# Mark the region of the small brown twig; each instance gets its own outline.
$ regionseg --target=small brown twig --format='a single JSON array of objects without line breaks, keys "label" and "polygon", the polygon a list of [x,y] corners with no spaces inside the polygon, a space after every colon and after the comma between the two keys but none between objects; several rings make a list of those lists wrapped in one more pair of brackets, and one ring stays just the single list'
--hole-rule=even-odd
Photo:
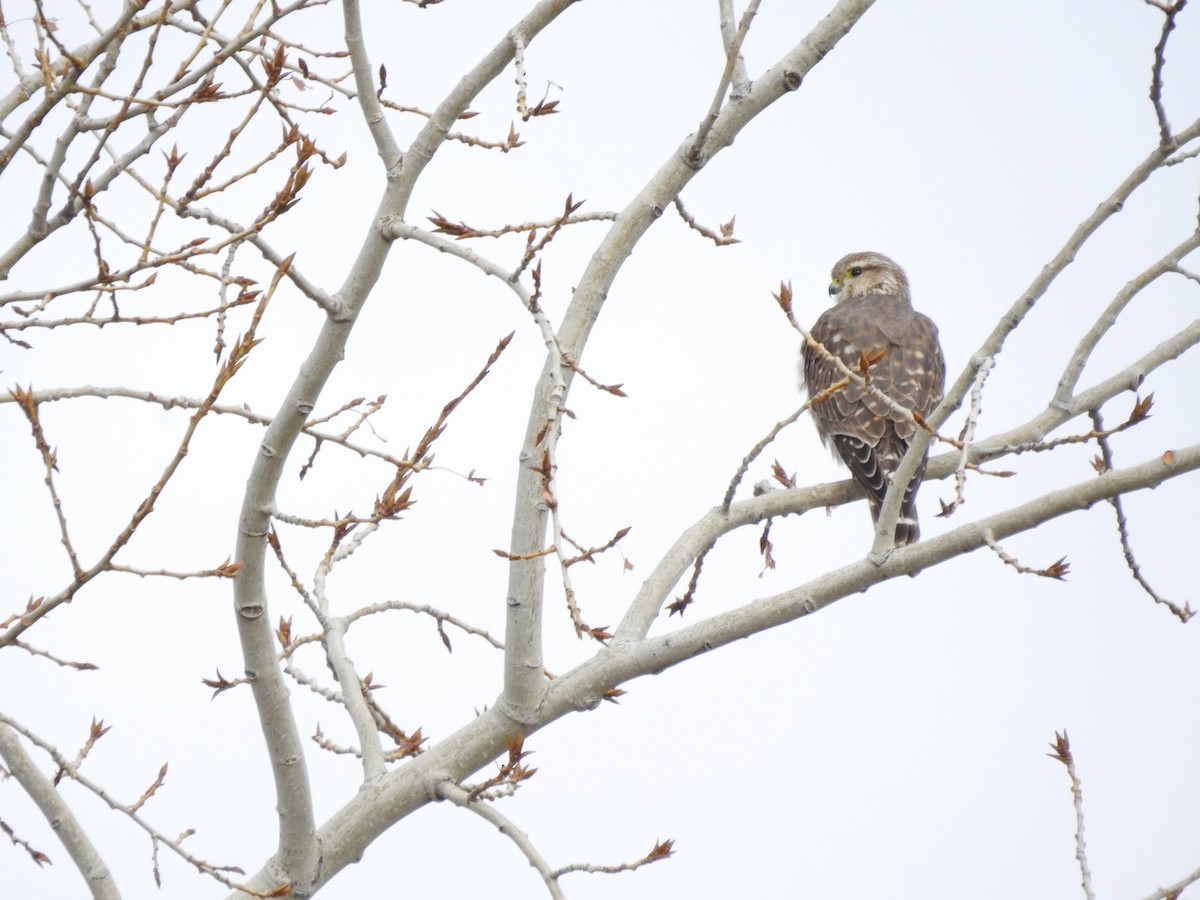
[{"label": "small brown twig", "polygon": [[486,781],[470,787],[464,786],[470,800],[474,800],[491,789],[504,785],[515,787],[532,777],[539,769],[525,766],[521,761],[533,751],[524,751],[523,747],[524,735],[519,733],[507,739],[508,758],[504,763],[499,765],[497,773]]},{"label": "small brown twig", "polygon": [[1163,71],[1165,64],[1165,52],[1167,41],[1176,24],[1176,18],[1185,6],[1188,0],[1175,0],[1169,4],[1158,0],[1146,0],[1147,3],[1162,11],[1164,16],[1160,37],[1154,51],[1154,61],[1152,67],[1152,78],[1149,93],[1159,128],[1161,146],[1165,148],[1174,148],[1175,140],[1170,127],[1162,99],[1163,85]]},{"label": "small brown twig", "polygon": [[1023,565],[1014,557],[1005,552],[1001,546],[996,542],[992,533],[988,531],[985,536],[986,543],[1004,563],[1016,569],[1019,573],[1036,575],[1042,577],[1052,578],[1058,580],[1064,580],[1069,571],[1069,565],[1066,561],[1066,557],[1062,557],[1044,569],[1037,569]]},{"label": "small brown twig", "polygon": [[[69,765],[74,768],[78,769],[99,740],[109,731],[111,727],[105,727],[103,720],[97,720],[93,717],[87,738],[74,759]],[[61,766],[51,780],[57,787],[65,773],[65,768]]]},{"label": "small brown twig", "polygon": [[583,561],[595,563],[595,557],[611,549],[631,531],[631,525],[618,530],[608,542],[600,546],[586,549],[580,545],[564,533],[564,537],[577,549],[581,551],[580,555],[566,559],[561,564],[566,568]]},{"label": "small brown twig", "polygon": [[576,374],[580,376],[588,383],[599,390],[623,398],[628,396],[623,389],[623,383],[613,384],[605,384],[590,376],[578,363],[573,357],[560,350],[563,363]]},{"label": "small brown twig", "polygon": [[705,237],[713,241],[716,246],[727,246],[741,242],[733,236],[736,216],[732,216],[729,221],[719,226],[719,233],[712,230],[698,223],[696,219],[690,215],[684,207],[681,199],[677,197],[672,201],[680,216],[690,228],[696,231]]},{"label": "small brown twig", "polygon": [[1066,445],[1086,443],[1107,438],[1131,428],[1149,418],[1155,396],[1151,393],[1144,399],[1139,396],[1135,396],[1135,403],[1126,421],[1113,428],[1104,430],[1094,429],[1082,434],[1071,435],[1046,441],[1030,442],[1007,445],[1002,449],[1004,454],[1020,454],[1028,452],[1046,452]]},{"label": "small brown twig", "polygon": [[40,868],[47,864],[52,864],[52,861],[48,855],[32,846],[28,841],[18,836],[12,827],[7,824],[3,819],[0,819],[0,832],[7,836],[13,844],[21,847]]},{"label": "small brown twig", "polygon": [[510,276],[511,281],[519,279],[522,273],[556,236],[560,231],[570,223],[572,217],[582,206],[586,201],[574,201],[571,193],[565,200],[562,214],[552,222],[549,228],[545,230],[541,238],[537,240],[537,230],[529,231],[523,256],[521,260]]},{"label": "small brown twig", "polygon": [[[5,646],[15,640],[26,630],[58,606],[70,602],[83,587],[101,573],[109,570],[115,557],[129,542],[143,521],[153,512],[162,493],[188,454],[191,443],[201,422],[212,409],[224,388],[235,376],[259,342],[256,333],[262,317],[290,261],[290,256],[279,266],[268,290],[261,294],[247,330],[231,349],[226,361],[220,368],[208,396],[191,416],[184,434],[174,454],[158,479],[132,514],[127,524],[91,567],[83,571],[76,562],[72,581],[57,594],[40,602],[18,619],[10,619],[7,628],[0,636],[0,646]],[[42,458],[54,462],[47,446]],[[11,394],[17,402],[22,402],[17,389]],[[28,410],[32,403],[27,401],[21,405]],[[36,421],[36,408],[34,404],[34,417],[31,421]],[[45,443],[43,438],[39,450]]]},{"label": "small brown twig", "polygon": [[560,216],[550,220],[529,221],[513,225],[506,225],[492,229],[477,228],[462,221],[454,222],[433,209],[433,215],[426,218],[434,226],[431,233],[448,235],[456,240],[466,240],[478,238],[497,238],[511,234],[519,234],[547,230],[557,225],[561,227],[588,222],[607,221],[615,221],[616,212],[604,211],[581,213],[564,218]]},{"label": "small brown twig", "polygon": [[[1194,614],[1188,601],[1182,607],[1157,593],[1142,574],[1140,566],[1133,552],[1128,529],[1128,522],[1124,511],[1122,499],[1118,494],[1108,499],[1115,512],[1119,538],[1125,560],[1133,578],[1155,602],[1165,606],[1183,623],[1187,623]],[[1114,468],[1113,453],[1108,439],[1110,432],[1104,431],[1101,410],[1095,409],[1088,412],[1093,423],[1093,428],[1101,454],[1093,465],[1101,474]]]},{"label": "small brown twig", "polygon": [[777,567],[773,554],[773,544],[770,540],[770,530],[774,519],[767,519],[764,526],[759,542],[759,548],[764,560],[764,565],[763,569],[760,573],[760,578],[769,570],[773,570]]},{"label": "small brown twig", "polygon": [[[786,428],[795,422],[812,407],[814,401],[811,397],[807,402],[786,418],[776,423],[768,433],[744,457],[728,486],[720,507],[723,513],[728,513],[738,486],[744,477],[749,467],[757,458],[778,436]],[[823,399],[848,382],[842,380],[821,393],[817,399]]]},{"label": "small brown twig", "polygon": [[688,585],[682,597],[678,598],[667,606],[669,616],[678,613],[681,617],[687,608],[694,600],[694,596],[705,558],[715,545],[715,540],[707,545],[697,556],[693,564],[692,571]]},{"label": "small brown twig", "polygon": [[[38,656],[47,659],[61,667],[75,669],[79,671],[92,671],[100,669],[96,664],[66,660],[60,658],[48,652],[32,646],[22,641],[13,641],[13,645],[34,656]],[[4,623],[0,623],[1,628]]]},{"label": "small brown twig", "polygon": [[84,574],[71,539],[63,506],[55,482],[55,475],[58,471],[57,453],[51,448],[46,440],[41,424],[38,406],[30,388],[24,390],[17,386],[9,392],[29,421],[36,446],[41,456],[45,473],[44,482],[48,489],[59,527],[60,539],[70,562],[74,579],[78,582]]}]

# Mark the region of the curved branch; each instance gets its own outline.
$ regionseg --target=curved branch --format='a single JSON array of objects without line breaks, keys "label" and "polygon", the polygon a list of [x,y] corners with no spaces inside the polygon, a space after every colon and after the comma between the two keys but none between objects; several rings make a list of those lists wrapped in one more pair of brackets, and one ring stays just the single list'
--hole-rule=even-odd
[{"label": "curved branch", "polygon": [[[1170,146],[1158,146],[1131,172],[1105,201],[1077,227],[1058,254],[1045,266],[1026,291],[1001,318],[954,383],[947,390],[943,400],[927,419],[930,426],[935,432],[962,403],[975,379],[978,367],[985,359],[995,359],[1009,336],[1020,324],[1057,278],[1074,260],[1077,253],[1093,234],[1110,218],[1122,210],[1127,199],[1160,168],[1164,166],[1175,150],[1200,136],[1200,118],[1176,136],[1176,142]],[[928,448],[932,435],[924,430],[918,430],[904,458],[892,477],[891,486],[879,512],[873,555],[877,558],[887,552],[891,542],[887,528],[894,525],[905,492],[895,485],[907,485]]]},{"label": "curved branch", "polygon": [[1200,247],[1200,228],[1189,237],[1125,285],[1098,318],[1093,326],[1081,340],[1072,355],[1055,391],[1055,402],[1068,402],[1086,363],[1100,340],[1115,323],[1120,314],[1137,295],[1164,274],[1177,272],[1178,264],[1189,254]]},{"label": "curved branch", "polygon": [[726,64],[709,110],[697,131],[687,154],[689,161],[696,162],[702,158],[702,151],[709,131],[716,121],[736,71],[740,68],[743,79],[745,75],[745,65],[741,55],[741,47],[759,6],[761,0],[750,0],[735,31],[731,35],[726,33],[724,17],[726,10],[722,4],[722,31],[726,54]]},{"label": "curved branch", "polygon": [[566,896],[558,883],[556,871],[551,867],[526,833],[486,801],[472,798],[469,792],[453,782],[447,781],[438,785],[437,791],[439,796],[479,816],[492,825],[512,841],[542,878],[553,900],[565,900]]},{"label": "curved branch", "polygon": [[[234,601],[243,656],[255,699],[275,780],[280,830],[279,849],[257,883],[268,890],[280,881],[273,873],[279,867],[291,883],[301,888],[324,881],[327,870],[316,835],[311,796],[302,745],[283,675],[275,659],[273,632],[267,612],[265,555],[271,515],[286,459],[332,372],[343,357],[352,328],[379,277],[393,242],[383,233],[384,222],[402,219],[414,186],[454,122],[478,93],[499,75],[512,59],[513,43],[506,36],[456,86],[433,113],[408,150],[402,170],[391,174],[358,255],[334,299],[340,312],[328,317],[261,443],[249,476],[239,519],[235,559],[244,565],[235,581]],[[571,0],[542,0],[514,27],[530,40],[573,4]]]},{"label": "curved branch", "polygon": [[385,116],[375,89],[370,61],[366,49],[358,0],[343,0],[343,7],[345,27],[345,42],[350,51],[358,101],[366,123],[386,171],[390,173],[402,163],[403,156]]},{"label": "curved branch", "polygon": [[[997,355],[1010,335],[1063,271],[1074,261],[1076,255],[1089,238],[1110,218],[1122,210],[1126,201],[1172,155],[1169,149],[1156,147],[1074,231],[1061,250],[1039,273],[1027,289],[1001,318],[954,383],[947,391],[944,400],[929,418],[931,426],[936,429],[960,406],[973,381],[979,361]],[[1182,146],[1200,137],[1200,118],[1177,136],[1177,146]]]},{"label": "curved branch", "polygon": [[[631,679],[658,672],[723,645],[810,614],[885,581],[916,572],[987,545],[987,535],[1001,538],[1032,529],[1063,514],[1084,509],[1111,496],[1155,487],[1172,478],[1200,469],[1200,443],[1125,469],[1115,470],[1054,492],[1005,512],[962,526],[936,538],[895,550],[880,566],[864,559],[778,594],[757,600],[656,638],[615,640],[592,658],[551,682],[535,719],[524,725],[526,736],[573,712],[594,708],[606,692]],[[358,794],[319,830],[324,851],[321,884],[358,858],[368,845],[389,826],[437,797],[440,783],[465,779],[504,751],[512,725],[500,707],[495,705],[401,769],[392,772],[371,792]],[[798,492],[780,491],[733,505],[729,516],[744,523],[791,512]],[[712,541],[730,521],[715,510],[686,532],[697,545]],[[267,887],[270,877],[263,871],[250,884]],[[824,485],[825,496],[834,497],[843,485]],[[822,500],[815,488],[808,501]]]},{"label": "curved branch", "polygon": [[4,722],[0,722],[0,755],[12,775],[38,806],[88,885],[92,896],[98,900],[120,900],[120,893],[103,858],[93,844],[56,787],[40,770],[26,752],[15,733]]},{"label": "curved branch", "polygon": [[[959,527],[944,534],[895,551],[879,565],[864,559],[830,572],[810,582],[769,597],[765,597],[659,637],[613,643],[611,648],[554,681],[547,696],[546,715],[551,718],[578,706],[582,697],[597,697],[611,686],[642,675],[657,673],[694,656],[767,629],[811,614],[837,601],[899,576],[915,574],[923,569],[986,546],[989,533],[998,539],[1032,529],[1065,514],[1089,508],[1096,502],[1135,491],[1156,488],[1164,482],[1200,468],[1200,443],[1057,490],[1011,509]],[[762,515],[767,497],[734,505],[744,515]]]},{"label": "curved branch", "polygon": [[[687,138],[618,217],[591,258],[572,297],[559,331],[557,344],[562,354],[580,362],[590,333],[620,269],[646,231],[701,168],[763,110],[798,87],[808,72],[824,58],[870,7],[874,0],[840,0],[803,40],[753,84],[748,93],[727,103],[715,120],[702,147],[694,158],[688,158],[693,139]],[[545,423],[557,424],[575,373],[566,370],[564,388],[559,394],[552,353],[537,381],[521,451],[510,552],[514,559],[510,564],[507,598],[505,685],[502,701],[506,712],[519,722],[535,719],[546,685],[542,675],[541,636],[545,568],[542,559],[528,556],[542,547],[550,512],[543,498],[543,478],[533,467],[542,456],[541,439]]]},{"label": "curved branch", "polygon": [[[664,555],[633,600],[615,634],[614,645],[639,640],[648,633],[670,591],[699,554],[726,532],[774,517],[799,514],[860,499],[864,495],[851,479],[794,490],[774,491],[754,499],[732,504],[724,515],[718,506],[685,531]],[[1022,425],[967,446],[968,463],[977,464],[1005,456],[1024,444],[1039,441],[1059,426],[1098,407],[1120,393],[1136,389],[1146,375],[1200,343],[1200,318],[1124,369],[1079,394],[1069,404],[1052,405]],[[929,458],[924,480],[938,480],[952,475],[962,463],[963,452],[955,450]]]}]

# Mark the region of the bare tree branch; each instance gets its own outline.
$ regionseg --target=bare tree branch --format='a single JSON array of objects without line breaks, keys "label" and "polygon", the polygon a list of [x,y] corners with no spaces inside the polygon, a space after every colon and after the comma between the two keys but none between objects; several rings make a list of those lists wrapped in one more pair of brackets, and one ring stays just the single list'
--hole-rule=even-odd
[{"label": "bare tree branch", "polygon": [[52,782],[40,771],[21,745],[19,740],[6,721],[0,721],[0,753],[9,771],[42,811],[47,821],[56,823],[56,833],[96,900],[119,900],[121,895],[104,860]]},{"label": "bare tree branch", "polygon": [[553,870],[525,832],[515,825],[492,805],[481,800],[472,798],[470,794],[460,786],[449,781],[438,784],[437,790],[440,797],[451,801],[456,805],[477,815],[497,828],[504,836],[509,838],[543,879],[550,896],[556,900],[565,900],[565,895],[558,884],[558,873]]},{"label": "bare tree branch", "polygon": [[[613,281],[635,244],[699,170],[685,159],[693,141],[689,138],[620,214],[595,251],[579,282],[558,331],[558,347],[574,360],[581,360],[592,326],[600,313]],[[714,122],[702,147],[697,148],[700,158],[708,159],[730,144],[738,132],[765,108],[798,87],[803,76],[825,56],[873,4],[867,0],[841,0],[808,36],[755,82],[755,89],[741,103],[725,106]],[[542,683],[540,639],[544,570],[537,560],[512,562],[508,590],[509,606],[505,640],[510,662],[506,664],[504,706],[517,723],[525,723],[539,705],[546,686]],[[542,547],[549,512],[540,502],[542,482],[530,465],[538,455],[543,422],[558,420],[572,381],[568,372],[563,392],[555,386],[555,359],[547,359],[531,409],[522,449],[510,553],[518,557]]]},{"label": "bare tree branch", "polygon": [[1076,818],[1076,858],[1080,866],[1082,887],[1087,900],[1096,900],[1092,885],[1092,879],[1086,853],[1086,843],[1084,839],[1084,820],[1081,784],[1076,772],[1074,760],[1070,748],[1066,730],[1055,734],[1055,742],[1051,744],[1053,751],[1049,755],[1065,765],[1070,779]]},{"label": "bare tree branch", "polygon": [[[263,737],[236,747],[273,778],[278,843],[253,876],[205,861],[151,823],[146,812],[173,799],[161,758],[118,793],[99,783],[100,745],[121,699],[109,694],[72,759],[25,725],[28,691],[12,691],[13,715],[0,711],[0,770],[33,799],[97,897],[118,897],[115,879],[63,804],[58,782],[92,793],[124,827],[149,838],[151,875],[160,883],[159,845],[241,897],[314,896],[400,819],[442,798],[475,813],[507,835],[556,898],[567,872],[628,872],[672,855],[671,839],[633,863],[554,867],[495,804],[529,782],[525,738],[567,716],[619,698],[626,684],[976,550],[997,580],[1028,574],[1063,580],[1081,539],[1044,557],[1007,540],[1104,501],[1113,506],[1126,565],[1144,591],[1186,623],[1193,610],[1153,591],[1133,552],[1124,496],[1196,476],[1200,446],[1166,447],[1159,424],[1180,425],[1177,359],[1200,344],[1200,319],[1134,316],[1134,303],[1169,290],[1187,300],[1200,278],[1186,263],[1200,248],[1200,227],[1163,238],[1156,259],[1119,290],[1071,298],[1073,334],[1055,335],[1064,367],[989,434],[982,410],[1013,333],[1039,335],[1031,312],[1118,211],[1136,206],[1159,170],[1196,163],[1200,121],[1173,132],[1164,103],[1166,47],[1186,0],[1144,0],[1164,16],[1150,75],[1157,145],[1080,225],[989,331],[928,421],[876,389],[869,350],[822,396],[767,417],[716,504],[679,534],[648,532],[639,517],[589,508],[595,485],[580,486],[576,440],[608,435],[586,386],[620,398],[645,370],[614,373],[608,360],[583,368],[583,354],[610,297],[630,297],[617,277],[668,206],[716,246],[735,244],[734,223],[703,225],[682,206],[681,193],[757,117],[790,92],[827,87],[808,76],[872,8],[873,0],[832,0],[828,15],[755,79],[742,52],[761,3],[717,0],[722,55],[713,59],[715,92],[690,113],[649,92],[622,95],[629,112],[680,115],[698,124],[604,212],[582,212],[576,183],[496,181],[491,165],[519,166],[548,127],[577,113],[566,86],[532,87],[544,34],[575,0],[536,0],[460,78],[413,78],[405,44],[374,39],[363,0],[128,1],[106,11],[89,0],[58,6],[35,0],[30,16],[0,18],[9,84],[0,95],[0,166],[22,215],[2,238],[0,332],[13,350],[15,378],[51,387],[12,387],[0,408],[27,438],[11,469],[47,485],[21,485],[11,533],[63,546],[0,615],[0,647],[39,678],[111,677],[119,658],[55,646],[59,616],[105,622],[142,589],[231,593],[241,659],[200,662],[213,698],[248,685]],[[1009,477],[1021,500],[980,495],[978,517],[906,548],[892,546],[902,491],[889,491],[869,552],[830,570],[778,520],[864,499],[853,481],[811,485],[800,460],[736,498],[764,451],[814,403],[852,385],[916,425],[917,438],[892,481],[905,485],[935,439],[953,448],[929,459],[924,478],[955,480],[945,516],[965,504],[967,470]],[[477,486],[514,409],[511,381],[464,405],[509,344],[508,335],[461,393],[423,417],[444,372],[414,352],[460,354],[469,310],[429,287],[419,254],[404,254],[400,294],[379,319],[357,322],[380,285],[396,242],[420,242],[502,284],[521,307],[483,310],[536,328],[527,419],[517,452],[508,544],[496,538],[492,492],[463,491],[486,508],[455,507],[453,480],[413,497],[418,472],[442,468]],[[672,412],[663,405],[604,472],[614,493],[636,478],[692,478],[673,458],[700,446],[663,426]],[[346,200],[359,229],[296,215],[369,140],[365,161],[381,177]],[[660,294],[650,290],[614,345],[669,369],[673,322],[658,324]],[[434,667],[480,659],[500,684],[399,676],[400,692],[390,692],[414,635]],[[139,432],[173,424],[154,407],[189,411],[158,472],[139,488],[117,483],[114,455],[144,474],[157,445]],[[450,162],[474,159],[489,190],[427,198],[435,156]],[[234,550],[214,547],[196,505],[233,487],[238,508]],[[633,539],[660,553],[640,585],[604,586]],[[1152,425],[1137,430],[1143,462],[1117,467],[1113,436],[1149,418],[1146,386],[1163,397]],[[1086,894],[1092,896],[1079,786],[1064,733],[1054,746],[1071,777],[1077,816],[1076,850]],[[210,647],[189,609],[165,628],[163,649]],[[101,478],[139,494],[123,520],[96,511]],[[761,560],[764,594],[723,581],[724,551],[741,547],[747,586]],[[37,836],[9,815],[0,828],[35,864],[48,861]],[[48,359],[88,381],[135,381],[130,386],[54,385]],[[336,387],[356,363],[389,383],[383,388]],[[1106,429],[1103,404],[1136,391],[1128,420]],[[197,361],[204,387],[151,391],[149,381],[187,376]],[[541,213],[499,218],[486,203],[508,195]],[[695,597],[702,575],[717,604],[676,622]],[[423,719],[428,680],[445,689],[436,724]],[[807,345],[826,353],[796,321],[787,284],[775,298]],[[412,0],[389,25],[414,21],[439,0]],[[655,328],[654,344],[620,343],[632,322]],[[251,377],[231,399],[230,383],[266,337]],[[638,493],[656,526],[678,512]],[[441,438],[453,414],[485,429]],[[393,430],[415,416],[419,440],[396,444]],[[547,557],[558,571],[563,599],[547,597]],[[324,780],[330,766],[351,772],[351,791]],[[97,414],[107,433],[78,432],[75,419]],[[47,779],[28,755],[43,751],[58,769]],[[688,347],[676,348],[697,366],[722,365]],[[1174,897],[1200,877],[1196,872],[1153,898]],[[1099,447],[1093,473],[1077,453],[1088,442]],[[416,537],[409,521],[444,504]],[[775,562],[797,548],[803,575]],[[558,644],[565,627],[598,643]],[[455,455],[455,468],[434,466],[434,448]],[[804,227],[788,245],[809,262]],[[1117,321],[1147,345],[1114,340]],[[134,400],[131,404],[58,403],[81,398]],[[765,233],[755,205],[742,228]],[[450,85],[433,109],[422,90]],[[666,289],[690,289],[681,265]],[[433,213],[409,224],[411,200]],[[323,144],[329,133],[348,147],[340,156]],[[938,433],[965,402],[965,422]],[[604,140],[636,142],[613,124]],[[246,454],[246,469],[228,466],[228,452]],[[336,716],[327,734],[310,710]],[[981,466],[1011,456],[1014,472]],[[705,410],[727,400],[697,394]],[[742,397],[759,386],[743,371]],[[486,256],[472,240],[496,240]]]}]

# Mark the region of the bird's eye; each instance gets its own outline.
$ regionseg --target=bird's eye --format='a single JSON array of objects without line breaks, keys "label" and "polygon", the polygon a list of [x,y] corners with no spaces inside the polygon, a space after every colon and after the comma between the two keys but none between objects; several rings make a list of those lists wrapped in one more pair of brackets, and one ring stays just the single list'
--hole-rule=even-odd
[{"label": "bird's eye", "polygon": [[857,277],[861,275],[863,271],[863,267],[859,267],[855,266],[849,270],[849,274],[853,277]]}]

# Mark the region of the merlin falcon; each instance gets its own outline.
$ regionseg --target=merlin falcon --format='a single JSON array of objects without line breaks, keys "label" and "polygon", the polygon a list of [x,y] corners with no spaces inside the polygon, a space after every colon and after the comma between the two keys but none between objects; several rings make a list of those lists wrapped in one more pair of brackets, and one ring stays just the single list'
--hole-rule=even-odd
[{"label": "merlin falcon", "polygon": [[[900,406],[927,418],[941,399],[945,376],[945,363],[935,323],[912,307],[908,279],[902,268],[889,258],[875,252],[859,252],[845,256],[834,265],[829,290],[836,304],[821,315],[811,330],[812,337],[855,371],[863,358],[882,357],[869,368],[869,383]],[[877,519],[892,478],[912,440],[917,425],[857,384],[846,384],[813,405],[814,421],[823,443],[835,450],[866,494],[873,521]],[[842,372],[816,349],[805,344],[802,351],[803,376],[809,397],[816,397],[843,378]],[[899,547],[916,542],[920,534],[914,500],[927,463],[923,458],[905,491],[896,526],[895,545]]]}]

